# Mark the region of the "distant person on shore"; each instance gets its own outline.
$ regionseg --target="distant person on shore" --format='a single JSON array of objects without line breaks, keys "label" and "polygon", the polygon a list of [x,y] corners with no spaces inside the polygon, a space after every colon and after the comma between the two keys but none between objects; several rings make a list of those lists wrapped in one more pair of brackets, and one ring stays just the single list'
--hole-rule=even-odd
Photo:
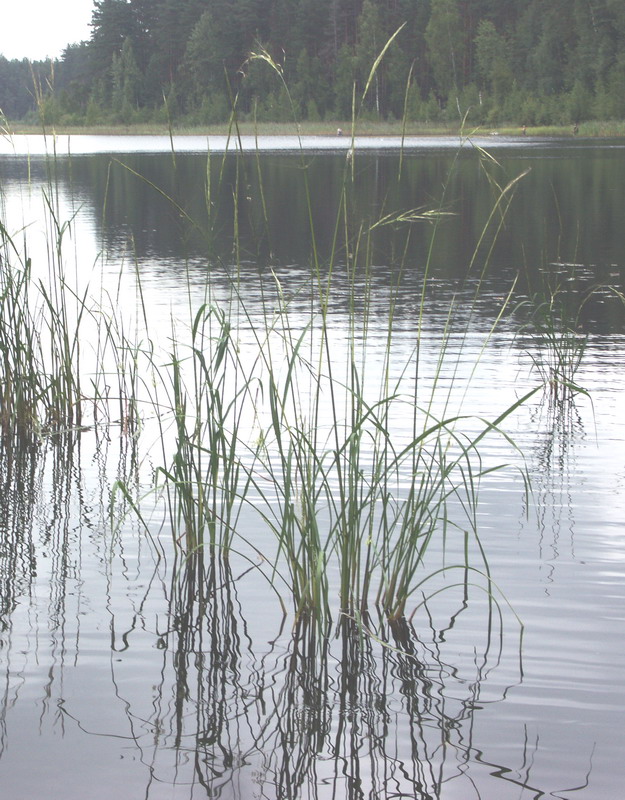
[{"label": "distant person on shore", "polygon": [[522,129],[522,134],[525,136],[527,132],[526,126],[527,125],[523,124]]},{"label": "distant person on shore", "polygon": [[573,134],[576,135],[578,134],[579,130],[579,128],[578,123],[575,123],[573,129]]},{"label": "distant person on shore", "polygon": [[337,130],[336,135],[339,136],[343,136],[343,130],[339,127]]}]

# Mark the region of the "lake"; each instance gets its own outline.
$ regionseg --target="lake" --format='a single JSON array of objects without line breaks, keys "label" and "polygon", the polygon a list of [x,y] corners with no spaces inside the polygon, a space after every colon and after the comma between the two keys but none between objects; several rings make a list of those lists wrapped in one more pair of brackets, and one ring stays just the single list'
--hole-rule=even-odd
[{"label": "lake", "polygon": [[[10,800],[33,798],[331,798],[617,798],[623,793],[625,740],[625,417],[625,144],[618,140],[465,139],[294,137],[61,137],[16,137],[0,139],[2,390],[0,585],[0,786]],[[24,423],[11,421],[27,373],[46,375],[34,407],[70,374],[72,400]],[[19,377],[13,361],[17,339],[25,354]]]}]

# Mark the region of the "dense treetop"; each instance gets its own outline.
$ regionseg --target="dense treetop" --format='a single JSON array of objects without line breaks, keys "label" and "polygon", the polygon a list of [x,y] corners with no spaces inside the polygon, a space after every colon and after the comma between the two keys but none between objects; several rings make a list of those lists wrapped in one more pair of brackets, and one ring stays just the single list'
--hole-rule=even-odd
[{"label": "dense treetop", "polygon": [[[353,97],[360,98],[372,66],[391,36],[401,27],[377,69],[360,113],[370,117],[430,120],[468,117],[471,122],[514,121],[519,124],[564,123],[593,118],[613,119],[625,116],[625,2],[621,0],[94,0],[90,40],[68,45],[59,61],[34,63],[0,58],[0,108],[8,118],[30,118],[66,124],[89,124],[177,119],[203,124],[225,120],[236,95],[239,114],[264,120],[292,119],[292,102],[298,119],[343,119],[351,117]],[[250,54],[266,54],[280,67],[285,83],[265,59],[250,58]]]}]

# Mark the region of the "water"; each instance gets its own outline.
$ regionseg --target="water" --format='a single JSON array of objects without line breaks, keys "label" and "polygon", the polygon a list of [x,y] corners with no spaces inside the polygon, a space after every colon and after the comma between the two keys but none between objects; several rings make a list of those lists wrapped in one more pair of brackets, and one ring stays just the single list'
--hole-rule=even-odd
[{"label": "water", "polygon": [[[394,631],[372,619],[366,633],[337,616],[327,639],[312,625],[284,620],[260,554],[271,560],[276,542],[249,512],[238,523],[250,546],[229,565],[177,557],[162,508],[147,515],[149,534],[129,509],[121,527],[111,527],[109,507],[114,480],[134,474],[140,494],[149,492],[159,458],[160,425],[145,409],[138,463],[124,421],[76,433],[14,458],[3,448],[0,566],[0,784],[6,797],[110,798],[290,797],[585,798],[619,798],[623,786],[625,629],[625,428],[622,415],[625,351],[623,285],[625,156],[619,143],[483,140],[499,164],[485,163],[475,148],[444,140],[408,142],[400,179],[396,142],[368,139],[347,162],[348,142],[330,137],[305,144],[304,154],[282,139],[262,141],[262,154],[220,157],[225,144],[212,141],[208,168],[205,139],[176,140],[176,170],[165,138],[72,137],[52,163],[39,155],[51,146],[38,138],[3,143],[0,172],[5,225],[13,235],[25,227],[34,273],[46,281],[50,223],[42,193],[66,221],[64,268],[73,281],[103,306],[109,299],[129,330],[144,338],[144,307],[153,341],[167,349],[173,317],[181,339],[187,336],[189,313],[205,300],[208,272],[211,303],[232,310],[239,352],[246,358],[277,303],[277,283],[289,304],[289,326],[296,336],[304,331],[316,302],[310,286],[312,240],[303,175],[308,181],[321,277],[326,278],[335,251],[330,313],[333,361],[340,370],[350,341],[352,292],[368,310],[366,349],[359,351],[368,392],[376,392],[384,359],[388,308],[396,301],[390,379],[398,381],[421,329],[420,402],[430,399],[450,302],[457,302],[434,410],[470,414],[462,429],[473,433],[538,383],[539,344],[520,325],[527,317],[514,307],[548,285],[559,290],[571,310],[581,305],[580,334],[589,336],[576,382],[589,392],[555,404],[542,389],[504,423],[507,438],[492,434],[479,447],[485,465],[511,465],[484,478],[475,520],[497,589],[490,603],[482,575],[449,570],[428,583],[407,602],[411,623]],[[336,245],[336,224],[345,167],[356,184]],[[410,440],[410,419],[401,404],[390,422],[395,444]],[[437,222],[398,220],[399,211],[436,208],[449,212]],[[530,168],[514,188],[512,204],[491,216],[499,190]],[[375,228],[367,255],[358,248],[358,233],[384,216],[388,224]],[[462,563],[463,536],[450,533],[448,564]],[[243,420],[251,438],[267,422],[260,400],[257,418]],[[431,270],[423,319],[418,313],[425,264]],[[395,293],[389,264],[403,264],[402,289]],[[148,390],[170,399],[171,387],[147,381]],[[522,453],[532,480],[532,494],[524,493]],[[489,333],[514,283],[513,296],[494,332]],[[206,210],[206,169],[211,175],[210,214]],[[406,492],[412,477],[403,473],[396,492]],[[246,314],[231,293],[234,276]],[[233,210],[237,209],[238,250],[234,247]],[[83,341],[83,359],[90,365],[89,341]],[[415,391],[410,375],[401,391]]]}]

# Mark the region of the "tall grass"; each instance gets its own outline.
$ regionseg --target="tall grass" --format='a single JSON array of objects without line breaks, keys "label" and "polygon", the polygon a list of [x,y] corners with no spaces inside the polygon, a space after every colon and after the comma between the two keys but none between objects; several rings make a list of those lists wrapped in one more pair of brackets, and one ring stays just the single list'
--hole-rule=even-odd
[{"label": "tall grass", "polygon": [[[138,437],[144,414],[156,419],[158,463],[149,497],[162,496],[174,547],[186,569],[206,558],[227,561],[235,554],[261,570],[283,603],[287,594],[296,620],[312,617],[323,629],[336,614],[365,619],[372,607],[397,624],[429,595],[428,578],[460,569],[461,582],[478,581],[489,596],[495,592],[476,522],[481,482],[497,467],[483,465],[480,449],[485,436],[502,435],[504,422],[534,391],[486,421],[470,418],[456,394],[463,346],[452,353],[450,341],[463,343],[471,328],[472,309],[459,320],[452,302],[433,367],[423,361],[423,335],[431,264],[448,204],[445,194],[430,210],[382,211],[376,219],[360,218],[355,210],[358,114],[392,38],[374,64],[361,96],[354,95],[352,146],[345,160],[332,251],[323,256],[318,243],[304,150],[300,160],[311,242],[309,275],[300,292],[308,304],[309,317],[302,325],[277,277],[260,282],[265,304],[260,319],[245,305],[238,234],[238,194],[246,184],[245,164],[239,159],[233,194],[233,263],[219,265],[230,286],[230,302],[223,308],[214,302],[209,269],[202,293],[189,287],[189,318],[173,320],[167,346],[152,338],[149,314],[142,299],[143,341],[126,336],[124,323],[112,312],[92,307],[86,295],[72,290],[64,277],[62,255],[66,229],[51,203],[50,280],[36,283],[39,301],[33,310],[29,259],[10,269],[9,260],[20,254],[3,228],[3,235],[2,426],[7,435],[33,436],[46,428],[82,425],[85,401],[111,420],[117,403],[121,428]],[[393,276],[385,325],[382,363],[370,365],[375,237],[388,224],[406,231],[396,262],[384,266]],[[430,244],[409,348],[396,328],[396,303],[403,291],[409,237],[429,236]],[[469,266],[477,274],[475,302],[491,256],[483,242],[496,236],[503,223],[517,181],[496,188],[492,212]],[[173,210],[210,239],[220,187],[212,187],[209,157],[206,182],[207,224],[190,218],[179,198],[170,197]],[[96,320],[95,363],[88,392],[82,386],[80,331],[86,320]],[[348,288],[346,330],[337,337],[332,311],[337,276]],[[148,528],[147,499],[121,475],[117,487]],[[273,535],[273,551],[258,545],[252,533],[256,525]],[[272,68],[288,93],[280,67],[263,51],[254,57]],[[270,224],[263,195],[262,236]],[[478,151],[487,176],[493,159]],[[230,131],[238,139],[235,102]],[[262,162],[255,160],[262,194]],[[438,561],[428,559],[435,542]],[[223,181],[225,156],[217,180]]]},{"label": "tall grass", "polygon": [[[323,257],[318,246],[305,151],[299,157],[308,212],[311,247],[309,279],[299,291],[309,305],[309,319],[301,324],[278,278],[261,283],[265,309],[261,320],[247,308],[240,282],[241,267],[238,240],[238,193],[247,181],[242,159],[234,187],[233,264],[220,267],[230,280],[230,308],[217,308],[212,299],[210,271],[199,308],[190,303],[188,330],[181,338],[180,320],[173,324],[168,358],[149,348],[149,369],[158,375],[160,420],[164,462],[158,469],[174,543],[190,558],[204,548],[223,559],[242,554],[262,570],[275,590],[290,597],[296,619],[311,615],[323,628],[336,613],[366,617],[372,605],[394,623],[405,617],[410,599],[418,592],[417,607],[428,593],[428,576],[462,567],[462,581],[481,581],[488,595],[494,591],[476,523],[480,483],[495,468],[481,464],[480,444],[487,435],[504,435],[499,428],[533,390],[491,420],[470,420],[453,398],[461,352],[448,356],[450,338],[466,337],[471,325],[471,312],[459,326],[451,306],[428,391],[423,389],[422,334],[432,259],[447,201],[427,211],[385,212],[376,219],[359,219],[354,212],[356,154],[352,147],[345,161],[334,241],[330,254]],[[430,235],[430,255],[425,265],[413,341],[400,368],[394,362],[398,348],[394,303],[404,290],[405,255],[386,267],[394,276],[387,318],[383,362],[374,374],[369,364],[374,240],[380,226],[406,226],[407,235]],[[482,238],[495,237],[503,222],[517,181],[497,188],[493,210],[469,267],[478,270],[476,297],[488,266],[489,251],[483,256]],[[331,314],[337,276],[348,288],[348,325],[339,352]],[[275,552],[261,551],[248,532],[254,515],[275,540]],[[220,186],[212,186],[210,164],[207,171],[208,243]],[[390,41],[373,67],[361,98],[354,97],[353,139],[357,131],[358,113]],[[280,68],[265,51],[251,57],[266,63],[289,93]],[[269,227],[262,186],[262,162],[256,159],[262,203],[264,235]],[[253,338],[242,354],[237,329],[244,324]],[[427,559],[434,541],[443,561],[433,566]],[[411,418],[410,434],[397,432],[397,420]],[[493,159],[478,152],[487,174]],[[234,112],[231,127],[233,140],[239,136]],[[447,552],[460,553],[460,563],[450,562]],[[415,223],[431,230],[413,233]],[[185,214],[178,199],[171,204]]]},{"label": "tall grass", "polygon": [[[254,553],[266,568],[267,580],[290,595],[296,618],[310,614],[323,624],[336,612],[365,615],[373,604],[392,620],[401,620],[415,591],[427,593],[426,558],[433,540],[446,546],[455,532],[460,536],[463,573],[484,581],[487,593],[493,591],[475,520],[481,482],[494,468],[481,465],[479,446],[485,436],[495,433],[530,393],[490,421],[471,422],[472,433],[462,433],[463,413],[447,411],[452,399],[428,396],[423,407],[416,402],[420,386],[420,342],[418,330],[411,354],[401,370],[390,369],[395,350],[393,302],[389,311],[385,363],[373,382],[367,367],[367,343],[372,287],[370,280],[371,226],[359,236],[351,264],[313,262],[308,290],[311,320],[299,330],[279,281],[265,290],[264,321],[250,317],[235,277],[231,285],[236,311],[230,319],[212,305],[202,305],[192,320],[188,345],[175,338],[169,362],[158,367],[162,385],[170,385],[168,405],[172,410],[173,455],[159,471],[164,479],[174,539],[188,553],[205,547],[227,559],[232,549]],[[351,268],[349,329],[344,353],[338,361],[331,317],[332,271]],[[259,552],[245,532],[251,510],[274,535],[275,553]],[[232,327],[238,316],[253,332],[253,351],[243,359]],[[455,329],[449,318],[431,391],[439,393],[449,339]],[[412,416],[412,436],[398,439],[393,429],[398,416]],[[364,260],[364,282],[357,279],[361,246]],[[346,166],[345,192],[349,187],[351,165]],[[469,549],[477,556],[477,563],[468,563]],[[446,412],[440,419],[434,411],[438,404]],[[337,228],[351,224],[347,218],[338,221]]]},{"label": "tall grass", "polygon": [[[70,323],[71,310],[68,305],[72,298],[66,290],[63,276],[51,265],[49,281],[33,279],[31,258],[24,252],[20,252],[6,228],[0,222],[0,384],[1,388],[0,425],[4,439],[16,439],[23,443],[33,443],[44,433],[80,425],[82,417],[79,360],[79,335],[84,304],[78,299],[78,311]],[[62,232],[59,230],[59,247]]]},{"label": "tall grass", "polygon": [[516,311],[529,317],[519,331],[529,336],[532,345],[530,355],[534,369],[548,389],[550,399],[557,405],[580,393],[587,394],[586,390],[578,384],[576,376],[584,358],[588,336],[580,330],[579,318],[580,308],[571,309],[569,300],[561,289],[556,288],[537,295],[519,304]]}]

